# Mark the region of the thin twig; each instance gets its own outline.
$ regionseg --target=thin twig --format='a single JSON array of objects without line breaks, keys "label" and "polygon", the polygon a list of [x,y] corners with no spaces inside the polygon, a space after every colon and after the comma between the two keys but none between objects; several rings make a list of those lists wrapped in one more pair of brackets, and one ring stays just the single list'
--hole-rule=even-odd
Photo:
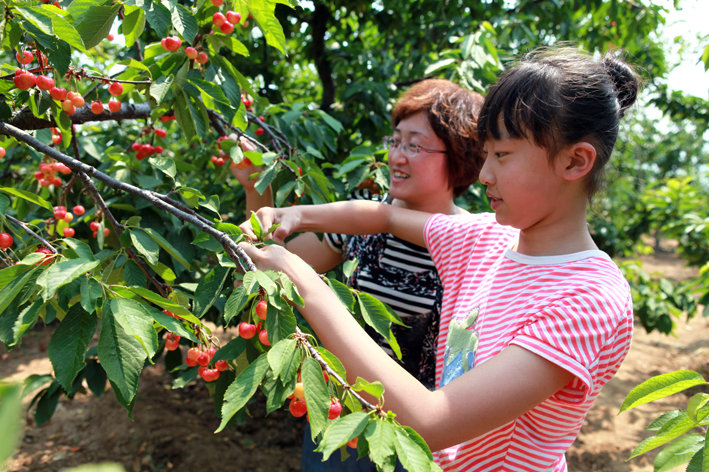
[{"label": "thin twig", "polygon": [[26,233],[35,238],[39,240],[42,244],[44,246],[52,252],[52,253],[57,254],[57,251],[48,241],[32,230],[23,222],[18,220],[10,215],[6,214],[5,216],[8,220],[21,227]]}]

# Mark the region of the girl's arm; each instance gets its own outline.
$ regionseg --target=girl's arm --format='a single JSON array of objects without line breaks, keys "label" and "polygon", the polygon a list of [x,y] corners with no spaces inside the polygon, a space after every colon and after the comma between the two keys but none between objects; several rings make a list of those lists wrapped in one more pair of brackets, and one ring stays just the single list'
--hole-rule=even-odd
[{"label": "girl's arm", "polygon": [[[256,213],[264,228],[268,228],[275,223],[281,224],[270,236],[276,241],[281,242],[289,235],[295,232],[326,232],[350,234],[366,234],[389,233],[420,246],[425,246],[423,231],[426,222],[430,214],[401,208],[391,205],[370,201],[353,200],[317,205],[302,205],[286,208],[261,208]],[[247,221],[241,225],[242,230],[251,237],[255,237],[249,222]]]},{"label": "girl's arm", "polygon": [[258,249],[251,245],[242,243],[242,247],[259,268],[279,270],[286,273],[296,285],[305,302],[305,307],[301,310],[325,347],[335,354],[344,364],[351,380],[361,377],[369,381],[380,380],[385,386],[385,407],[395,412],[400,422],[413,428],[421,434],[433,451],[466,441],[507,423],[551,396],[573,379],[572,374],[558,366],[520,347],[511,346],[492,359],[462,375],[441,389],[431,392],[392,359],[370,338],[349,313],[336,296],[304,261],[282,247],[273,245]]}]

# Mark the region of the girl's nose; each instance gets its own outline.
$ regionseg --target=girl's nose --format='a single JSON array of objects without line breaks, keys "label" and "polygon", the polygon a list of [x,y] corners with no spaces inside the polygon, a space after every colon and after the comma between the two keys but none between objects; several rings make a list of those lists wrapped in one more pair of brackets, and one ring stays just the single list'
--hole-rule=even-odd
[{"label": "girl's nose", "polygon": [[489,159],[485,159],[479,174],[479,180],[482,185],[488,186],[494,183],[494,175],[492,171],[491,167],[489,163],[490,161]]}]

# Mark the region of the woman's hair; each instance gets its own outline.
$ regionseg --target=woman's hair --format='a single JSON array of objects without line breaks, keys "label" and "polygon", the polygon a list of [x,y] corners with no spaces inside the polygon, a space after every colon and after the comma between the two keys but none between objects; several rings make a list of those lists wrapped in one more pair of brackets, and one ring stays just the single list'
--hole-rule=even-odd
[{"label": "woman's hair", "polygon": [[501,123],[512,138],[530,138],[535,144],[547,150],[551,160],[565,146],[584,141],[591,143],[596,149],[597,156],[593,167],[586,180],[586,189],[590,198],[601,186],[604,166],[608,162],[618,134],[619,120],[636,99],[641,81],[628,64],[611,53],[606,54],[599,62],[575,49],[563,48],[554,50],[542,50],[530,53],[513,68],[504,73],[498,81],[489,91],[479,116],[479,140],[484,142],[491,137],[499,140]]},{"label": "woman's hair", "polygon": [[449,188],[453,189],[454,196],[459,196],[472,184],[477,181],[482,162],[481,147],[477,138],[477,117],[483,102],[483,96],[476,92],[472,92],[444,79],[427,79],[417,83],[405,92],[396,103],[392,112],[392,124],[394,128],[403,120],[420,112],[426,113],[428,121],[434,132],[445,144],[447,155],[447,172]]}]

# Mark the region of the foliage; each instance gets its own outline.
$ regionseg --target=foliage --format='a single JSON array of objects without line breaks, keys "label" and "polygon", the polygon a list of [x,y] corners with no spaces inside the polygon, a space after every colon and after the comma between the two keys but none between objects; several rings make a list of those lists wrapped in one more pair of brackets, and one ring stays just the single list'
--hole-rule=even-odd
[{"label": "foliage", "polygon": [[[513,56],[537,46],[572,40],[592,53],[622,46],[651,78],[666,73],[665,58],[654,31],[663,24],[662,8],[640,2],[488,2],[383,0],[379,2],[350,1],[226,0],[221,8],[211,1],[139,0],[61,0],[55,4],[26,0],[3,0],[4,15],[0,22],[0,145],[7,155],[0,157],[0,231],[11,235],[13,243],[0,251],[0,341],[12,350],[35,325],[51,325],[54,330],[48,350],[54,373],[27,379],[26,391],[40,390],[31,402],[37,425],[50,419],[61,397],[85,393],[104,394],[107,382],[119,402],[132,414],[143,368],[162,361],[174,375],[174,389],[205,379],[221,418],[219,431],[240,422],[257,388],[265,394],[269,411],[282,407],[302,381],[313,433],[326,455],[357,436],[357,454],[370,456],[384,471],[398,458],[410,470],[436,469],[424,440],[383,408],[381,385],[373,378],[347,386],[342,363],[320,345],[298,312],[300,296],[284,274],[256,271],[237,244],[243,238],[236,224],[245,219],[243,189],[231,183],[228,167],[247,159],[263,168],[255,184],[259,191],[273,184],[277,205],[338,200],[357,187],[387,190],[387,154],[377,145],[389,130],[389,111],[394,98],[409,85],[429,75],[449,78],[483,92]],[[657,176],[650,172],[640,187],[626,178],[613,191],[614,198],[604,202],[593,227],[623,254],[634,250],[639,234],[677,221],[659,219],[660,202],[641,198]],[[400,321],[388,307],[365,293],[356,293],[333,278],[327,281],[357,318],[394,342],[389,326]],[[53,79],[57,88],[81,94],[79,102],[56,98],[58,91],[23,85],[18,69]],[[242,334],[220,346],[214,326],[234,332],[240,324],[259,324],[266,341]],[[488,209],[481,187],[472,187],[458,202],[472,211]],[[684,296],[668,290],[655,312],[689,306]],[[231,33],[215,25],[214,13],[239,13]],[[343,414],[335,420],[327,418],[331,397],[342,400]],[[117,84],[122,87],[119,108],[105,109]],[[688,160],[670,167],[677,179],[695,161]],[[268,303],[267,318],[259,321],[255,306],[263,299]],[[696,245],[700,222],[694,221],[686,246]],[[243,153],[237,139],[249,139],[259,151]],[[205,61],[187,57],[187,46],[207,55]],[[182,44],[174,51],[163,45],[167,37]],[[637,143],[631,143],[624,153],[629,165]],[[657,101],[667,104],[682,101],[657,94]],[[28,64],[17,62],[25,51],[32,56]],[[363,399],[363,391],[377,399],[374,405]],[[637,215],[627,219],[628,208],[637,209]],[[649,280],[638,280],[660,294]]]},{"label": "foliage", "polygon": [[[699,392],[690,396],[686,408],[666,412],[652,422],[646,429],[653,431],[652,435],[644,439],[631,453],[631,459],[659,447],[665,446],[657,455],[654,461],[654,471],[659,472],[667,471],[688,463],[686,470],[690,472],[700,472],[709,469],[709,456],[705,455],[707,440],[707,425],[709,425],[709,393]],[[634,388],[627,396],[620,409],[620,413],[644,404],[662,399],[693,387],[706,386],[707,382],[699,373],[689,370],[681,370],[652,377]],[[695,429],[699,433],[691,433]]]}]

